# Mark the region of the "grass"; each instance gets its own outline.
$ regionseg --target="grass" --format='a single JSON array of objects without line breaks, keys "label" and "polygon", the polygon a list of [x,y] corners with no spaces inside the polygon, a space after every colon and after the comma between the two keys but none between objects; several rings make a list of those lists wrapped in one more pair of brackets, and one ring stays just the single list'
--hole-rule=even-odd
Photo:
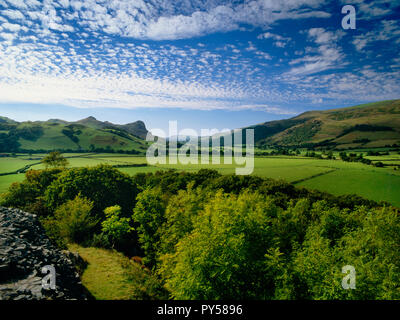
[{"label": "grass", "polygon": [[[255,168],[252,174],[277,179],[281,179],[312,189],[317,189],[338,195],[345,194],[357,194],[366,198],[378,201],[386,201],[400,207],[400,170],[393,170],[393,168],[377,168],[357,162],[353,163],[344,162],[340,160],[323,160],[298,156],[269,156],[267,157],[255,157],[254,162]],[[119,154],[68,154],[70,167],[92,166],[102,163],[113,165],[126,164],[139,164],[147,162],[146,158],[142,156]],[[122,172],[132,175],[142,172],[146,173],[173,168],[178,170],[197,171],[203,168],[214,169],[223,174],[230,174],[235,173],[236,164],[194,164],[188,165],[176,164],[156,165],[152,166],[120,168]],[[28,155],[20,155],[15,158],[0,158],[0,172],[9,172],[23,167],[27,164],[36,162],[39,160],[26,160]],[[0,176],[0,193],[5,192],[11,183],[17,181],[22,181],[24,176],[21,174],[15,175]],[[375,162],[383,161],[387,164],[400,164],[400,155],[392,151],[391,155],[367,157]],[[40,164],[32,167],[34,169],[40,169],[44,167]]]},{"label": "grass", "polygon": [[400,175],[394,175],[383,169],[370,170],[366,169],[357,170],[348,168],[334,171],[322,176],[319,176],[303,182],[300,182],[299,185],[311,189],[316,189],[328,192],[335,195],[342,195],[352,193],[361,195],[366,198],[377,201],[385,200],[400,208]]},{"label": "grass", "polygon": [[68,246],[69,251],[77,252],[88,264],[81,277],[82,283],[97,300],[128,300],[157,299],[167,299],[166,293],[156,278],[147,271],[143,270],[140,265],[131,261],[121,253],[114,250],[110,250],[90,247],[87,248],[72,244]]},{"label": "grass", "polygon": [[0,176],[0,194],[6,192],[8,188],[12,183],[16,182],[20,182],[24,180],[25,176],[24,174],[16,174],[12,175]]},{"label": "grass", "polygon": [[14,157],[3,157],[1,158],[0,159],[0,173],[2,173],[13,172],[26,166],[30,164],[36,163],[40,160],[29,160],[18,157],[12,158]]}]

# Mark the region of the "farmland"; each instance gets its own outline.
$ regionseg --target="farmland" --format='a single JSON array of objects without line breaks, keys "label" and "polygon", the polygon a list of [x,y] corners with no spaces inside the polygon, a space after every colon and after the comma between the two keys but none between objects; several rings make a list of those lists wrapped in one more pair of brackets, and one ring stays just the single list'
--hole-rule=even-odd
[{"label": "farmland", "polygon": [[[400,172],[392,167],[378,168],[357,162],[344,162],[340,160],[332,160],[309,158],[302,155],[296,156],[281,156],[256,157],[253,175],[277,179],[283,179],[296,185],[328,192],[336,195],[349,194],[356,194],[372,200],[389,202],[400,207],[399,191],[400,187]],[[64,154],[68,159],[70,167],[94,166],[103,163],[119,167],[121,171],[131,175],[141,172],[154,172],[158,170],[175,169],[189,171],[197,171],[203,168],[214,169],[223,174],[231,174],[235,172],[234,164],[219,164],[196,164],[184,165],[180,164],[148,165],[145,157],[122,154],[91,153],[83,154]],[[0,174],[15,172],[29,165],[31,169],[44,169],[40,161],[44,154],[29,155],[25,154],[17,154],[12,157],[0,157]],[[379,161],[388,165],[400,165],[400,155],[396,152],[391,152],[387,155],[365,157],[375,162]],[[11,183],[22,181],[25,176],[21,173],[0,176],[0,192],[5,192]]]}]

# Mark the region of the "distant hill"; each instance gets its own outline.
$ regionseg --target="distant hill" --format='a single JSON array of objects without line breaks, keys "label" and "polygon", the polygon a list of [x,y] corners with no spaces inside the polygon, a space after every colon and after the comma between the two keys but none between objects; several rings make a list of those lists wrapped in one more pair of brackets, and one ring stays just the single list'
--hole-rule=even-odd
[{"label": "distant hill", "polygon": [[93,117],[89,117],[75,122],[69,122],[58,119],[51,119],[46,121],[24,122],[17,122],[4,117],[0,117],[0,152],[20,152],[60,150],[65,152],[69,151],[124,152],[136,154],[142,154],[148,149],[148,144],[145,140],[148,131],[142,121],[138,121],[124,125],[114,124],[108,121],[104,122],[98,120]]},{"label": "distant hill", "polygon": [[255,144],[259,147],[277,146],[286,147],[292,146],[293,147],[310,146],[317,147],[328,147],[338,149],[361,148],[371,148],[397,145],[400,146],[400,100],[391,100],[360,105],[351,107],[321,111],[309,111],[289,119],[267,122],[245,128],[246,129],[255,129]]},{"label": "distant hill", "polygon": [[6,117],[1,117],[0,115],[0,123],[16,123],[15,121]]},{"label": "distant hill", "polygon": [[[319,111],[309,111],[292,118],[267,122],[244,128],[255,130],[255,143],[258,148],[279,147],[325,147],[333,149],[370,148],[390,146],[400,146],[400,100],[391,100],[360,105],[352,107]],[[93,117],[89,117],[75,122],[69,122],[58,119],[51,119],[46,121],[24,122],[17,122],[5,117],[0,117],[0,152],[21,152],[58,150],[65,151],[118,152],[126,152],[136,154],[144,154],[150,144],[144,140],[148,132],[142,120],[122,125],[104,121],[100,121]]]},{"label": "distant hill", "polygon": [[89,117],[78,121],[75,123],[81,124],[94,129],[118,129],[126,131],[130,134],[142,139],[146,139],[148,131],[145,126],[144,122],[139,120],[135,122],[122,125],[112,123],[107,121],[103,122],[98,120],[91,116]]}]

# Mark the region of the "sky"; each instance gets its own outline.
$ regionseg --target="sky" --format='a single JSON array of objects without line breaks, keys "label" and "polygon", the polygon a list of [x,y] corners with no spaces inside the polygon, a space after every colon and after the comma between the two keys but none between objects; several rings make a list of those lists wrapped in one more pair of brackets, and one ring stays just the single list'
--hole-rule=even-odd
[{"label": "sky", "polygon": [[[99,120],[123,124],[142,119],[149,129],[158,128],[168,131],[168,120],[178,120],[178,128],[207,129],[238,128],[267,121],[292,117],[305,111],[342,107],[376,101],[400,98],[400,1],[326,0],[250,0],[246,1],[204,0],[147,1],[137,0],[0,0],[0,115],[20,121],[56,118],[73,121],[94,115]],[[351,4],[355,9],[355,29],[344,29],[342,7]]]}]

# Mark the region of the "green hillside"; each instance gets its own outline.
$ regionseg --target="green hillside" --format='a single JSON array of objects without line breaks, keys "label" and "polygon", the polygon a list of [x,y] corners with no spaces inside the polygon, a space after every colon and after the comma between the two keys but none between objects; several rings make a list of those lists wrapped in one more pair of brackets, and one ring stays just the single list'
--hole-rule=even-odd
[{"label": "green hillside", "polygon": [[[344,108],[321,111],[309,111],[292,118],[288,119],[267,122],[245,128],[255,129],[255,145],[261,149],[281,147],[306,147],[338,149],[391,147],[400,145],[400,100],[391,100]],[[66,152],[85,151],[107,152],[114,151],[144,154],[149,144],[145,140],[148,132],[143,121],[138,121],[122,125],[100,121],[93,117],[89,117],[75,122],[69,122],[58,119],[51,119],[47,121],[25,122],[17,122],[5,117],[0,117],[0,152],[26,152],[58,150]]]},{"label": "green hillside", "polygon": [[0,152],[28,152],[58,150],[67,151],[88,151],[107,152],[112,151],[127,152],[136,154],[143,153],[147,150],[148,144],[143,138],[147,132],[143,122],[138,121],[136,127],[132,124],[128,124],[130,131],[123,129],[124,125],[115,125],[109,122],[102,122],[91,117],[75,122],[69,122],[57,119],[52,119],[44,122],[40,121],[32,122],[28,121],[19,123],[6,118],[0,118]]},{"label": "green hillside", "polygon": [[327,147],[339,149],[360,148],[370,148],[400,145],[400,100],[390,100],[345,108],[322,111],[312,111],[306,112],[290,119],[267,122],[249,127],[255,130],[255,139],[256,145],[260,147],[275,146],[300,146]]}]

